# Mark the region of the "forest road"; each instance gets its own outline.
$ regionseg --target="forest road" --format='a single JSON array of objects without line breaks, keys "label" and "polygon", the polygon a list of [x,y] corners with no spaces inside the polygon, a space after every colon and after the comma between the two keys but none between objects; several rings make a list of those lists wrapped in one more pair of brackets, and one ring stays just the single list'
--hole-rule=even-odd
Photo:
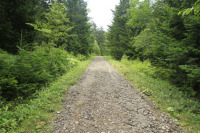
[{"label": "forest road", "polygon": [[181,127],[177,126],[171,118],[154,106],[152,102],[137,89],[133,87],[133,85],[122,76],[112,67],[108,63],[103,57],[95,57],[89,67],[85,72],[79,79],[77,84],[70,88],[67,93],[65,101],[63,104],[64,108],[62,111],[58,112],[52,122],[52,131],[55,133],[164,133],[171,132],[175,133],[184,132]]}]

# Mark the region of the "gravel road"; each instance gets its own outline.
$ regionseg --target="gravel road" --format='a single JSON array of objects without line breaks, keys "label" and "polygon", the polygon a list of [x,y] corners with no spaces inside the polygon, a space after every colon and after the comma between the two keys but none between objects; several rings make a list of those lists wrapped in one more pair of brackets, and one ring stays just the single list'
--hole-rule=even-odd
[{"label": "gravel road", "polygon": [[64,110],[57,112],[55,117],[53,121],[53,127],[52,129],[54,133],[120,133],[164,133],[171,132],[175,133],[184,132],[179,126],[177,126],[171,118],[161,111],[144,95],[137,89],[133,87],[133,85],[119,74],[114,68],[110,66],[106,60],[102,57],[95,57],[93,61],[83,75],[79,79],[77,85],[71,87],[67,93],[65,102],[63,104]]}]

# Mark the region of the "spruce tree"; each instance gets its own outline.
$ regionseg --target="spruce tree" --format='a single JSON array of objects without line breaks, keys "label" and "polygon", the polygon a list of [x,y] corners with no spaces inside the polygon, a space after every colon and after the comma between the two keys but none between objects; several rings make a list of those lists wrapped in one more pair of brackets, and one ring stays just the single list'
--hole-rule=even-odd
[{"label": "spruce tree", "polygon": [[128,27],[126,23],[127,23],[128,19],[128,15],[127,10],[129,7],[129,0],[121,0],[120,3],[120,5],[118,5],[113,13],[114,13],[114,19],[112,24],[109,28],[109,31],[107,36],[108,46],[111,50],[110,51],[112,56],[117,59],[121,59],[121,58],[124,54],[128,53],[130,37],[130,32]]},{"label": "spruce tree", "polygon": [[72,36],[68,44],[68,50],[76,55],[77,54],[82,54],[88,56],[92,48],[92,46],[90,42],[90,27],[87,10],[87,3],[82,0],[67,0],[65,3],[67,7],[67,9],[71,24],[70,24],[73,29],[71,30],[71,34]]},{"label": "spruce tree", "polygon": [[48,7],[48,4],[43,0],[1,0],[0,3],[0,49],[16,54],[18,51],[18,46],[22,45],[24,46],[25,45],[29,47],[30,43],[34,42],[36,33],[32,27],[26,24],[27,23],[34,23],[36,19],[38,19],[43,16],[41,16],[42,12],[45,12]]}]

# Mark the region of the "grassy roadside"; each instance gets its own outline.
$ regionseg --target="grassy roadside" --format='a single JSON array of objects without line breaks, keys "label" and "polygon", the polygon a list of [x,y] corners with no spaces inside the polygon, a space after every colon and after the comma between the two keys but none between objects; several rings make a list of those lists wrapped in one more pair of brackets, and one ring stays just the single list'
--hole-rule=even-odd
[{"label": "grassy roadside", "polygon": [[[9,125],[9,127],[4,128],[0,129],[0,132],[9,132],[16,133],[20,132],[24,133],[33,132],[31,133],[37,132],[41,132],[45,130],[48,130],[49,122],[51,120],[55,113],[55,111],[61,110],[62,108],[61,104],[64,99],[64,96],[63,96],[70,86],[76,83],[77,80],[91,62],[91,60],[86,60],[88,61],[83,61],[79,63],[79,65],[71,69],[70,71],[59,78],[54,82],[51,83],[48,87],[44,87],[41,91],[38,92],[36,98],[32,100],[26,104],[19,105],[10,111],[9,110],[9,109],[2,111],[0,109],[0,115],[7,115],[9,119],[5,120],[3,124]],[[6,118],[5,116],[3,117]]]},{"label": "grassy roadside", "polygon": [[113,60],[111,57],[105,57],[110,64],[130,81],[133,83],[135,87],[140,89],[143,93],[150,97],[160,109],[166,112],[173,118],[178,120],[177,123],[178,124],[185,128],[188,132],[195,133],[199,133],[200,131],[200,104],[197,100],[192,98],[180,91],[180,88],[178,88],[163,80],[159,78],[155,78],[155,73],[152,72],[157,68],[155,68],[148,62],[132,61],[126,60],[128,59],[123,59],[120,61]]}]

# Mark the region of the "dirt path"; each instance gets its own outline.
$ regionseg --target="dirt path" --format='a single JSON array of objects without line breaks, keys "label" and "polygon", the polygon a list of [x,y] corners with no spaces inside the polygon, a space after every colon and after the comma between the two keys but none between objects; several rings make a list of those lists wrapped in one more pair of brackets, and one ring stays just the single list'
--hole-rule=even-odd
[{"label": "dirt path", "polygon": [[53,132],[58,133],[71,133],[69,132],[78,133],[82,132],[87,133],[149,133],[153,132],[157,133],[176,132],[183,132],[168,116],[161,112],[159,113],[148,98],[147,98],[136,89],[117,72],[107,63],[103,57],[95,57],[93,61],[89,67],[86,71],[80,78],[78,84],[70,88],[67,94],[66,102],[64,104],[65,111],[57,112],[57,116],[54,120],[53,125],[54,125]]}]

